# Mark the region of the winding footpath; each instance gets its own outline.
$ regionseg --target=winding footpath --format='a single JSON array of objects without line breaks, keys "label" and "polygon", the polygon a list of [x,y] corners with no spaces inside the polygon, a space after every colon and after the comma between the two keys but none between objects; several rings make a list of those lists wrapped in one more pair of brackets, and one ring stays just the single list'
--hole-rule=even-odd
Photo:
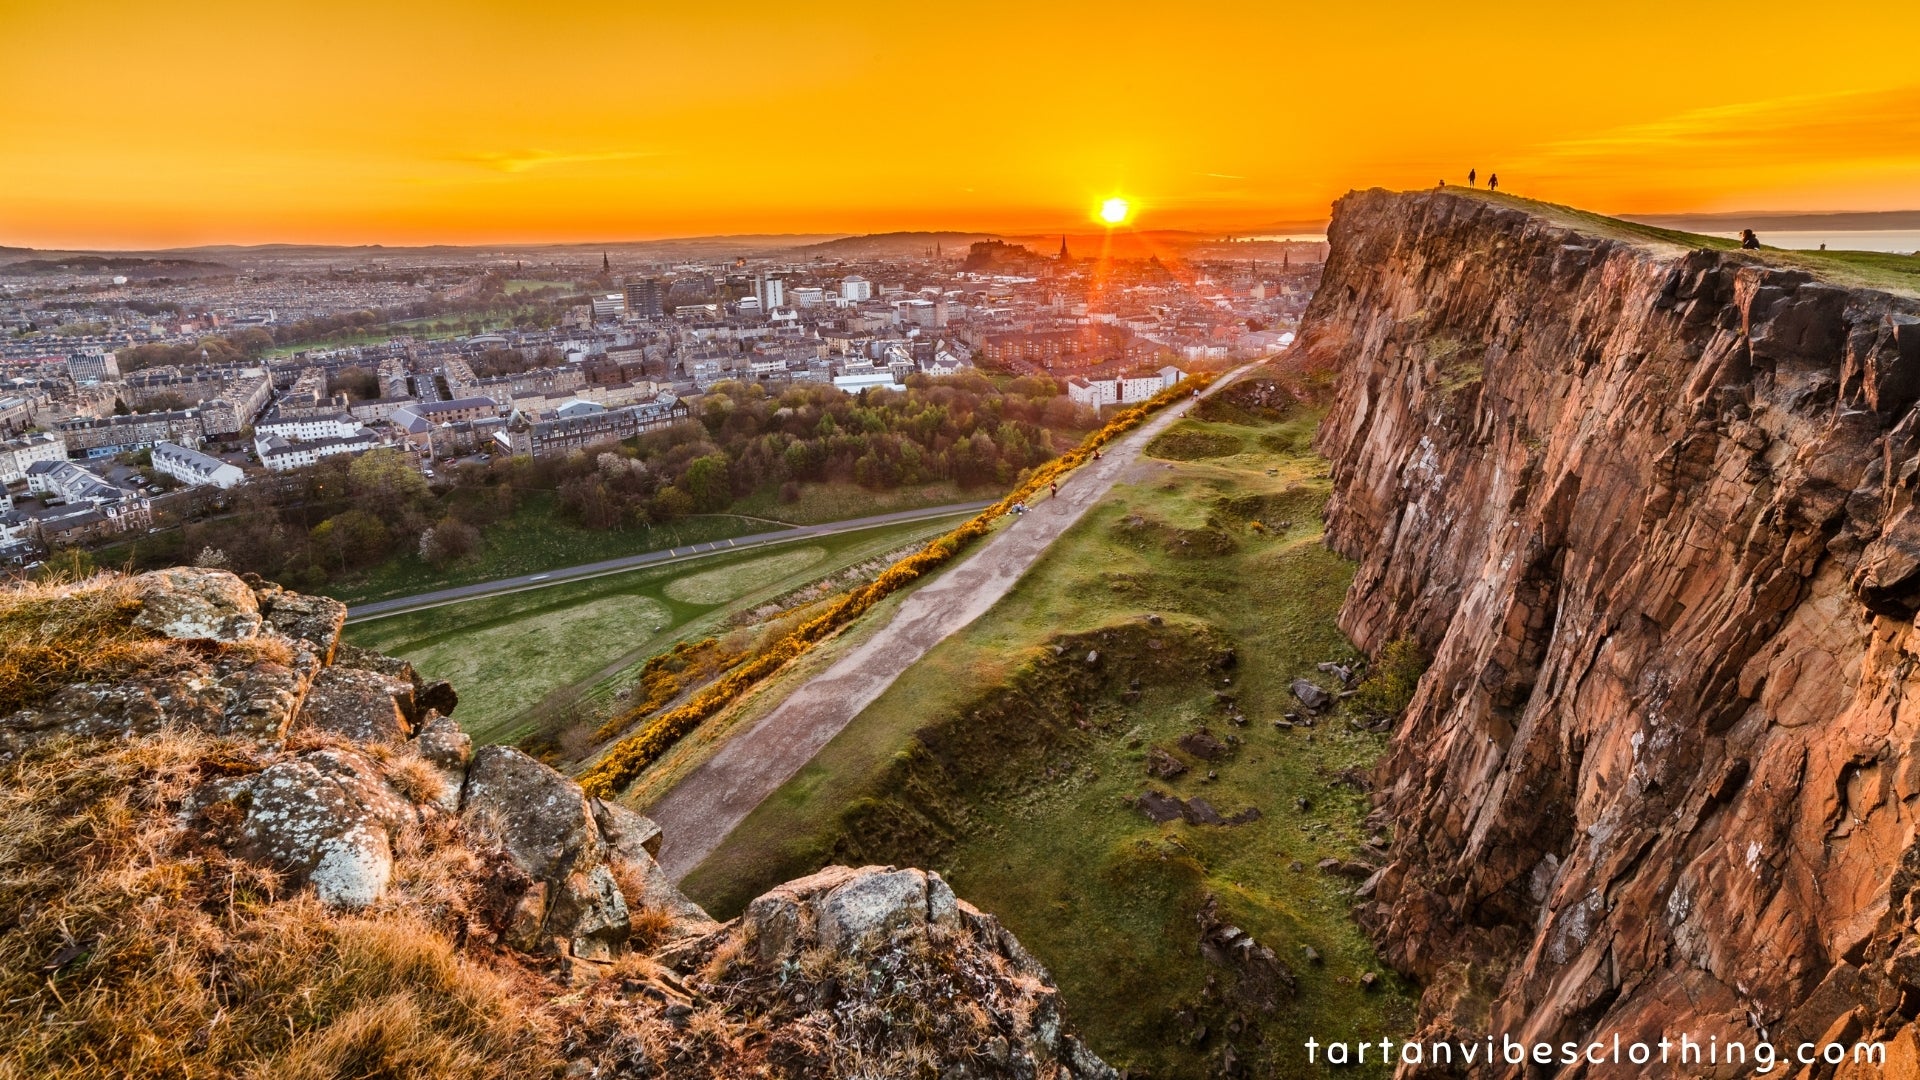
[{"label": "winding footpath", "polygon": [[[1151,439],[1183,415],[1198,400],[1192,398],[1171,406],[1110,446],[1100,459],[1082,466],[1060,485],[1058,496],[1041,500],[981,548],[907,597],[885,628],[799,688],[753,726],[731,737],[713,756],[686,775],[645,812],[661,825],[665,839],[657,861],[677,882],[708,857],[749,813],[797,772],[929,649],[982,615],[1008,591],[1060,535],[1106,494]],[[1217,380],[1202,396],[1214,394],[1253,365],[1247,365]]]}]

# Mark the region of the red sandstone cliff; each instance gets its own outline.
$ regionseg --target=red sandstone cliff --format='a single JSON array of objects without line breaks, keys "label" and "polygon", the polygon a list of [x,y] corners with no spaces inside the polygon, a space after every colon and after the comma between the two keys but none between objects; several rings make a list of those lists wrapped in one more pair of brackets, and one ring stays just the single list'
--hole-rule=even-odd
[{"label": "red sandstone cliff", "polygon": [[1668,246],[1548,210],[1535,212],[1461,193],[1369,193],[1341,199],[1331,229],[1332,253],[1298,348],[1339,377],[1318,447],[1334,464],[1329,543],[1361,564],[1341,619],[1363,648],[1414,635],[1434,658],[1379,776],[1381,811],[1395,826],[1391,861],[1358,912],[1392,964],[1426,982],[1426,1030],[1568,1039],[1594,1034],[1812,1038],[1841,1029],[1893,1038],[1920,1009],[1916,818],[1920,810],[1920,643],[1912,623],[1920,598],[1920,301],[1827,283],[1738,254]]}]

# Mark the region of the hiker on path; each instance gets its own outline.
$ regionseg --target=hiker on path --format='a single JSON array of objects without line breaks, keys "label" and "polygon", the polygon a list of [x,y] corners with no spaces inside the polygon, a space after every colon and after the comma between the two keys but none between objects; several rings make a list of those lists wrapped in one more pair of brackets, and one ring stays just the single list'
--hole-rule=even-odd
[{"label": "hiker on path", "polygon": [[1468,176],[1470,188],[1476,186],[1477,182],[1477,170],[1470,168]]},{"label": "hiker on path", "polygon": [[1058,483],[1054,482],[1050,484],[1050,492],[1052,497],[1057,497],[1058,493]]},{"label": "hiker on path", "polygon": [[1498,184],[1497,174],[1490,174],[1488,190],[1491,191],[1497,190]]}]

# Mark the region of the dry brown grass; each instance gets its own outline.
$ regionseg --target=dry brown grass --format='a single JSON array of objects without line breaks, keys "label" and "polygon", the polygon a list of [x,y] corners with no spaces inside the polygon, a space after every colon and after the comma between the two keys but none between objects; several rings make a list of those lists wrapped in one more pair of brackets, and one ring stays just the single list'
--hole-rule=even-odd
[{"label": "dry brown grass", "polygon": [[174,644],[134,629],[131,623],[141,607],[131,578],[105,573],[75,585],[63,581],[25,582],[0,590],[0,716],[32,704],[67,684],[105,676],[130,674],[166,660]]},{"label": "dry brown grass", "polygon": [[541,995],[516,984],[527,977],[509,964],[496,969],[454,949],[452,932],[469,920],[473,854],[444,836],[416,835],[402,845],[395,886],[376,908],[350,917],[329,911],[305,894],[285,897],[273,873],[236,860],[176,822],[179,797],[204,778],[245,767],[246,756],[203,736],[170,733],[131,742],[46,744],[0,769],[0,920],[0,996],[10,1004],[0,1022],[0,1076],[102,1077],[536,1076],[554,1070],[553,1036]]},{"label": "dry brown grass", "polygon": [[288,663],[293,655],[286,641],[272,637],[231,644],[191,643],[162,638],[132,626],[141,606],[135,579],[109,571],[75,583],[56,578],[43,582],[22,582],[0,589],[0,717],[37,703],[60,688],[73,683],[160,674],[203,666],[208,658],[232,657]]}]

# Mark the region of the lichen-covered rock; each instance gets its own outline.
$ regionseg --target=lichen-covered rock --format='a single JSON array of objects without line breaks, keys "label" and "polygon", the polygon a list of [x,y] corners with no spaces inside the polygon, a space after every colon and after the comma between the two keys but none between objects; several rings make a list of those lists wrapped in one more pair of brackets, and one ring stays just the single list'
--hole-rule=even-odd
[{"label": "lichen-covered rock", "polygon": [[357,742],[403,744],[412,733],[408,714],[412,711],[414,686],[404,680],[369,670],[336,666],[323,669],[314,679],[298,715],[297,723],[341,735]]},{"label": "lichen-covered rock", "polygon": [[309,643],[322,665],[335,662],[335,654],[348,612],[345,604],[331,598],[295,593],[269,584],[254,589],[266,627],[291,639]]},{"label": "lichen-covered rock", "polygon": [[951,926],[958,919],[952,891],[938,875],[915,869],[900,870],[867,868],[814,902],[818,931],[822,944],[838,951],[855,951],[884,941],[900,928],[931,923]]},{"label": "lichen-covered rock", "polygon": [[[748,1000],[762,1002],[759,1022],[780,1032],[768,1054],[788,1075],[910,1075],[924,1069],[927,1075],[1068,1080],[1115,1080],[1117,1073],[1068,1033],[1057,992],[1045,973],[995,920],[956,900],[937,874],[886,867],[831,867],[772,889],[753,901],[740,919],[696,940],[677,943],[659,957],[682,973],[713,972],[720,957],[736,957],[714,981],[693,983],[694,988],[740,1010]],[[992,1002],[987,1008],[969,1007],[968,1002]],[[910,1010],[913,1023],[899,1021]]]},{"label": "lichen-covered rock", "polygon": [[537,880],[570,870],[577,861],[596,862],[600,840],[588,797],[568,778],[515,748],[495,745],[479,748],[468,768],[461,814],[477,832],[498,840],[522,871]]},{"label": "lichen-covered rock", "polygon": [[379,898],[390,880],[393,860],[391,837],[416,819],[416,808],[388,784],[377,765],[360,753],[328,749],[275,762],[257,774],[212,783],[194,795],[189,810],[205,813],[214,803],[226,802],[243,809],[237,851],[283,871],[294,885],[310,883],[321,901],[340,907],[362,907]]},{"label": "lichen-covered rock", "polygon": [[168,637],[189,640],[240,641],[258,635],[264,622],[255,593],[237,577],[227,571],[182,567],[151,572],[140,579],[142,608],[133,625]]},{"label": "lichen-covered rock", "polygon": [[568,956],[595,961],[611,961],[630,932],[630,911],[609,866],[602,862],[587,870],[570,873],[556,883],[547,917],[547,931],[566,940]]},{"label": "lichen-covered rock", "polygon": [[54,736],[141,735],[169,727],[245,738],[267,745],[280,744],[307,689],[310,671],[267,660],[232,657],[200,662],[177,672],[115,682],[78,683],[61,688],[42,703],[0,718],[0,754],[14,754],[29,744]]}]

